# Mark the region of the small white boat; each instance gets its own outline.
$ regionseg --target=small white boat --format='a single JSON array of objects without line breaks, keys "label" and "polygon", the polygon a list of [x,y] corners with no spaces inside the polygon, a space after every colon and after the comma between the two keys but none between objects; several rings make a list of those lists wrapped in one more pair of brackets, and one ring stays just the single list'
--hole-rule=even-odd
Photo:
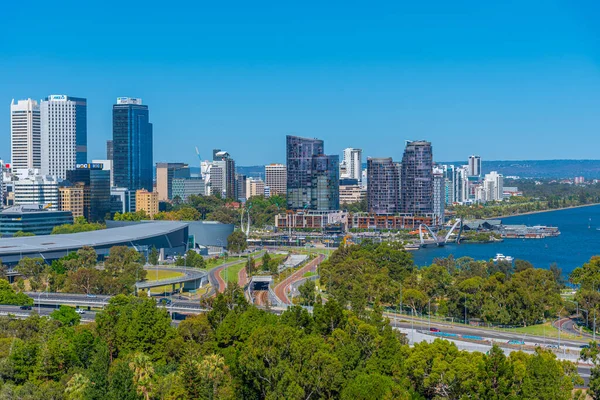
[{"label": "small white boat", "polygon": [[495,258],[494,256],[493,260],[494,262],[503,261],[511,262],[513,261],[513,257],[509,256],[506,256],[500,253],[497,253]]}]

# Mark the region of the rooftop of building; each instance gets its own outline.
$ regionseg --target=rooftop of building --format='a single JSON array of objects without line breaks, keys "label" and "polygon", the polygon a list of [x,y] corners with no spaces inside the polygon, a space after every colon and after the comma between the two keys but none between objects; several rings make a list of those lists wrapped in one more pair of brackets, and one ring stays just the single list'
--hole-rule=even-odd
[{"label": "rooftop of building", "polygon": [[42,212],[60,212],[58,211],[53,211],[48,209],[45,205],[39,204],[28,204],[26,205],[18,205],[10,207],[0,212],[0,214],[4,215],[13,214],[35,213]]},{"label": "rooftop of building", "polygon": [[46,252],[55,250],[70,249],[78,249],[84,246],[109,246],[115,244],[137,241],[162,235],[171,233],[189,226],[187,223],[171,221],[155,221],[147,223],[130,225],[122,227],[79,233],[56,235],[47,235],[27,237],[9,238],[0,239],[0,259],[3,254],[13,254],[17,252],[29,253],[34,252]]}]

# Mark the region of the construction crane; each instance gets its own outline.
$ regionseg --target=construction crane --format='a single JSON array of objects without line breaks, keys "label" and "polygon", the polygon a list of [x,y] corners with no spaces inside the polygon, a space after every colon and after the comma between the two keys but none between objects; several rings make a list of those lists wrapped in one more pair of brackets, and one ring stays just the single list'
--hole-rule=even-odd
[{"label": "construction crane", "polygon": [[195,146],[195,150],[198,158],[199,160],[199,165],[200,169],[199,174],[200,178],[205,178],[203,177],[202,168],[202,159],[199,150],[197,146]]}]

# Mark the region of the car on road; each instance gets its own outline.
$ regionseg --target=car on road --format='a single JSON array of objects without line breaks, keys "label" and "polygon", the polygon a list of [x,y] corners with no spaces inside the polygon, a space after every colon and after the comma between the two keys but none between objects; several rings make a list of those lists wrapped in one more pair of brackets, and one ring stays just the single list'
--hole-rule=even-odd
[{"label": "car on road", "polygon": [[85,314],[85,310],[78,308],[74,311],[76,311],[76,313],[81,315]]},{"label": "car on road", "polygon": [[172,301],[170,299],[166,298],[160,298],[158,301],[158,303],[163,305],[167,305],[167,306],[172,304]]},{"label": "car on road", "polygon": [[86,297],[91,298],[96,298],[97,296],[98,295],[88,293],[86,296]]},{"label": "car on road", "polygon": [[559,346],[555,344],[549,344],[545,346],[546,348],[553,349],[559,349]]},{"label": "car on road", "polygon": [[430,330],[428,331],[433,332],[440,332],[440,329],[433,327],[432,327],[428,329]]},{"label": "car on road", "polygon": [[523,345],[525,344],[524,341],[520,340],[512,340],[508,341],[508,344],[515,345]]},{"label": "car on road", "polygon": [[30,305],[23,305],[19,307],[21,308],[19,309],[24,310],[32,310],[32,306]]}]

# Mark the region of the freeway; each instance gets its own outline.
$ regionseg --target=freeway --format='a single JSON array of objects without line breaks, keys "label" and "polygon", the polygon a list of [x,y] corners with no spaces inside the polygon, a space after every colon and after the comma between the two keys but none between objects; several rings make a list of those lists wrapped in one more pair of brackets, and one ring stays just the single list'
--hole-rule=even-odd
[{"label": "freeway", "polygon": [[296,281],[303,279],[304,274],[309,271],[314,272],[319,264],[326,258],[323,254],[319,254],[317,257],[309,262],[304,266],[285,279],[277,285],[274,289],[275,295],[280,299],[283,304],[290,304],[290,301],[288,297],[288,293],[290,290],[290,286]]},{"label": "freeway", "polygon": [[169,268],[145,267],[146,271],[162,270],[166,271],[179,272],[183,274],[182,276],[154,281],[148,280],[136,282],[136,290],[144,289],[148,289],[156,287],[179,284],[188,282],[201,281],[205,279],[207,274],[205,271],[189,268]]},{"label": "freeway", "polygon": [[[219,294],[225,291],[226,286],[225,282],[220,275],[220,272],[229,267],[238,264],[246,260],[245,258],[237,261],[229,262],[214,268],[208,271],[208,278],[211,285],[210,291],[205,295],[210,298],[216,294],[216,289],[217,287]],[[262,251],[257,253],[249,256],[255,259],[259,258],[263,255],[264,251]]]}]

